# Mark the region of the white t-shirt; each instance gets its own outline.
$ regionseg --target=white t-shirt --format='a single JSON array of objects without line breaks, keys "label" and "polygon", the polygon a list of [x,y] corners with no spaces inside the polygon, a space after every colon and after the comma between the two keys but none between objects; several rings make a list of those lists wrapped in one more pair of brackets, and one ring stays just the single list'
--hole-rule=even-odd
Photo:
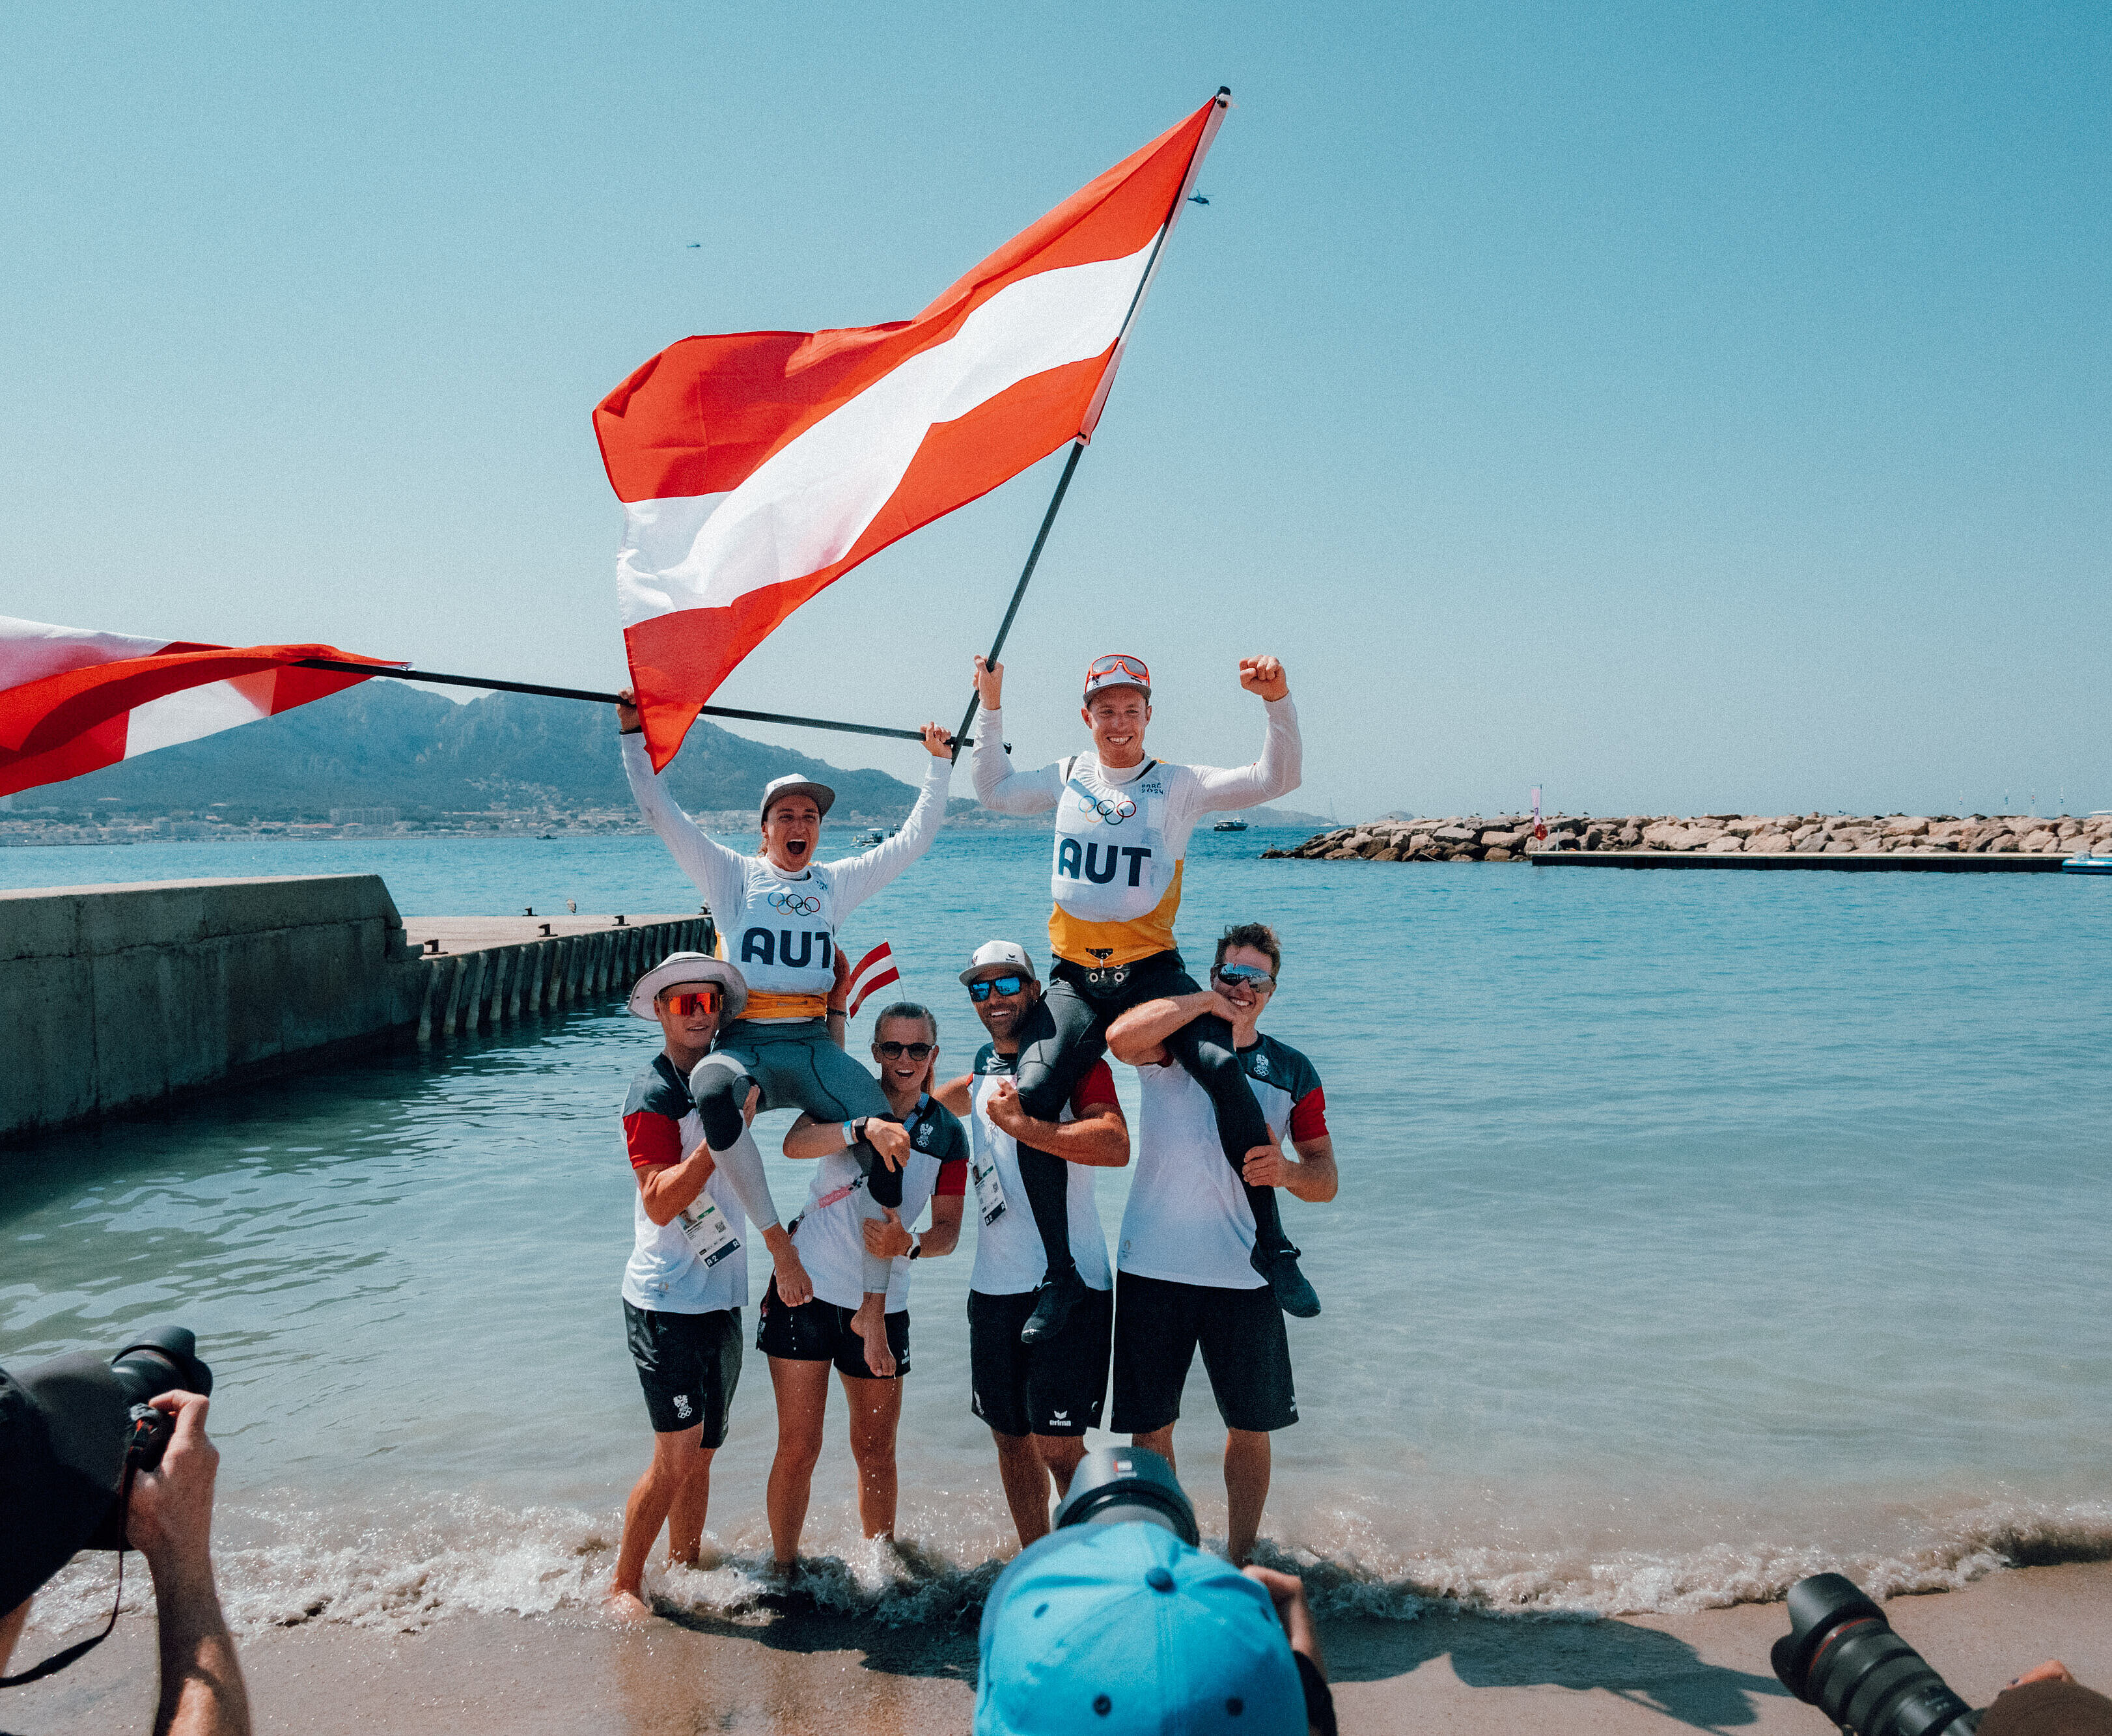
[{"label": "white t-shirt", "polygon": [[[1140,1276],[1215,1288],[1254,1289],[1267,1282],[1249,1263],[1256,1229],[1243,1184],[1225,1156],[1209,1097],[1177,1062],[1138,1067],[1141,1100],[1136,1172],[1119,1231],[1118,1266]],[[1264,1035],[1239,1056],[1273,1139],[1309,1140],[1326,1134],[1324,1097],[1317,1072],[1304,1055]]]},{"label": "white t-shirt", "polygon": [[[634,1191],[634,1249],[625,1269],[621,1295],[635,1307],[661,1313],[698,1314],[744,1307],[749,1298],[747,1248],[749,1225],[726,1170],[719,1168],[708,1179],[702,1193],[717,1205],[740,1242],[707,1267],[675,1221],[656,1226],[644,1211],[642,1191]],[[635,1171],[645,1173],[671,1165],[703,1142],[704,1135],[684,1079],[663,1052],[635,1077],[622,1116],[626,1153]]]},{"label": "white t-shirt", "polygon": [[[1017,1143],[989,1120],[987,1104],[999,1083],[1013,1075],[1013,1059],[986,1043],[976,1055],[971,1080],[973,1108],[969,1126],[977,1166],[994,1161],[1007,1209],[995,1222],[985,1222],[972,1199],[967,1209],[978,1219],[976,1257],[971,1276],[971,1289],[986,1295],[1023,1293],[1040,1285],[1048,1264],[1017,1166]],[[1107,1290],[1112,1281],[1105,1242],[1095,1202],[1095,1166],[1066,1163],[1071,1253],[1081,1277],[1090,1288]],[[1075,1120],[1089,1107],[1117,1102],[1111,1075],[1104,1060],[1095,1064],[1064,1107],[1059,1120]]]},{"label": "white t-shirt", "polygon": [[[838,1307],[856,1308],[863,1303],[864,1252],[861,1211],[867,1181],[848,1150],[839,1150],[818,1159],[808,1197],[791,1235],[818,1297]],[[900,1218],[904,1226],[914,1226],[935,1193],[958,1194],[964,1188],[968,1149],[967,1136],[958,1119],[926,1095],[909,1122],[913,1150],[904,1170]],[[907,1308],[912,1262],[905,1254],[893,1258],[885,1309],[891,1313]]]}]

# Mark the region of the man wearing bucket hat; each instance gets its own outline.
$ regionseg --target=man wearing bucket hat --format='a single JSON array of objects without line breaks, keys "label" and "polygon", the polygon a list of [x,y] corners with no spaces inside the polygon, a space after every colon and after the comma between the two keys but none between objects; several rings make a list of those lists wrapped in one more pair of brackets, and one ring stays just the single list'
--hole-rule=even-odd
[{"label": "man wearing bucket hat", "polygon": [[669,1563],[696,1566],[708,1500],[711,1461],[726,1437],[742,1360],[741,1309],[747,1301],[746,1219],[729,1179],[715,1166],[686,1081],[722,1026],[739,1019],[749,995],[741,973],[723,961],[690,951],[671,955],[637,979],[628,1001],[631,1015],[658,1022],[663,1048],[634,1079],[622,1114],[623,1138],[635,1178],[634,1247],[621,1285],[627,1341],[638,1372],[655,1439],[652,1462],[630,1495],[608,1602],[612,1614],[636,1621],[649,1614],[641,1596],[644,1566],[663,1524],[669,1529]]},{"label": "man wearing bucket hat", "polygon": [[[975,660],[982,720],[971,761],[978,802],[993,811],[1023,816],[1056,810],[1049,936],[1057,958],[1034,1025],[1026,1032],[1016,1071],[1020,1100],[1028,1115],[1050,1120],[1106,1047],[1106,1028],[1122,1011],[1146,1001],[1196,993],[1173,938],[1187,847],[1195,824],[1205,812],[1254,807],[1297,788],[1302,757],[1296,715],[1281,663],[1272,656],[1240,660],[1239,684],[1265,702],[1268,725],[1261,758],[1239,769],[1175,765],[1146,757],[1143,740],[1151,715],[1151,673],[1140,657],[1114,652],[1094,660],[1086,670],[1081,716],[1092,732],[1094,750],[1031,772],[1015,771],[1003,743],[1002,666]],[[1184,1027],[1172,1041],[1173,1057],[1208,1095],[1225,1160],[1239,1176],[1253,1155],[1274,1149],[1222,1018],[1201,1018]],[[1028,1343],[1054,1333],[1088,1293],[1065,1247],[1065,1179],[1060,1161],[1022,1150],[1021,1179],[1048,1259],[1048,1279],[1021,1335]],[[1309,1317],[1321,1308],[1282,1229],[1272,1188],[1247,1188],[1256,1231],[1250,1262],[1286,1313]]]},{"label": "man wearing bucket hat", "polygon": [[1131,1736],[1336,1736],[1336,1714],[1301,1582],[1290,1575],[1237,1568],[1199,1549],[1193,1509],[1164,1461],[1145,1449],[1108,1447],[1086,1456],[1049,1535],[1026,1549],[999,1576],[985,1602],[979,1636],[980,1666],[973,1725],[976,1736],[1066,1736],[1081,1730]]},{"label": "man wearing bucket hat", "polygon": [[[625,692],[617,707],[625,771],[642,812],[703,893],[717,922],[720,948],[738,966],[749,988],[745,1011],[723,1028],[714,1052],[695,1068],[689,1084],[710,1150],[772,1255],[779,1296],[790,1308],[810,1301],[813,1288],[772,1202],[761,1155],[743,1120],[742,1107],[758,1088],[763,1108],[796,1108],[841,1129],[844,1143],[869,1180],[858,1200],[861,1215],[878,1218],[900,1202],[900,1171],[910,1147],[876,1079],[831,1039],[827,1022],[839,924],[926,852],[944,820],[951,763],[950,735],[934,722],[922,734],[931,758],[917,800],[898,833],[872,849],[826,865],[814,861],[822,819],[835,799],[829,786],[793,775],[767,784],[759,805],[762,850],[745,854],[709,837],[669,798],[644,752],[637,712]],[[884,1322],[890,1261],[871,1254],[864,1261],[865,1301],[853,1317],[872,1375],[885,1379],[895,1371]]]}]

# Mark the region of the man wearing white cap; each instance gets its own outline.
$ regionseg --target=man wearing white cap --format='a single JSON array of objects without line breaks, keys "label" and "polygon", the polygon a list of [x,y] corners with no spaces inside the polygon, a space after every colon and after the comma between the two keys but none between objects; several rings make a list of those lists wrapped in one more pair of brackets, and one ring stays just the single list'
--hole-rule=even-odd
[{"label": "man wearing white cap", "polygon": [[[1085,1433],[1099,1422],[1108,1380],[1114,1302],[1106,1243],[1094,1200],[1096,1170],[1129,1162],[1128,1129],[1105,1061],[1095,1061],[1053,1119],[1038,1120],[1024,1112],[1012,1073],[1022,1033],[1038,1007],[1042,989],[1025,948],[1002,939],[979,946],[960,978],[990,1039],[976,1054],[971,1071],[933,1093],[938,1102],[969,1122],[977,1241],[968,1297],[972,1411],[993,1432],[1003,1486],[1022,1546],[1047,1533],[1050,1484],[1063,1495],[1085,1450]],[[1022,1204],[1022,1157],[1045,1154],[1064,1180],[1065,1257],[1081,1275],[1085,1294],[1057,1331],[1024,1343],[1019,1329],[1034,1308],[1049,1266],[1037,1225]]]},{"label": "man wearing white cap", "polygon": [[627,1336],[654,1433],[653,1461],[630,1495],[609,1602],[612,1614],[635,1621],[649,1614],[642,1599],[642,1572],[656,1536],[667,1525],[670,1564],[696,1565],[707,1510],[712,1458],[725,1438],[742,1360],[741,1309],[748,1297],[744,1215],[726,1176],[716,1170],[685,1081],[723,1024],[739,1019],[748,994],[741,974],[726,962],[694,952],[671,954],[635,983],[627,1005],[632,1016],[659,1022],[664,1047],[634,1080],[623,1111],[622,1129],[638,1191],[634,1200],[634,1248],[621,1286]]},{"label": "man wearing white cap", "polygon": [[[1082,1075],[1105,1052],[1107,1025],[1131,1006],[1199,990],[1185,969],[1173,936],[1189,838],[1204,812],[1254,807],[1295,789],[1301,773],[1301,743],[1286,673],[1273,656],[1240,660],[1239,684],[1265,702],[1268,725],[1260,759],[1235,769],[1169,764],[1146,757],[1143,740],[1152,714],[1150,670],[1140,657],[1111,652],[1088,666],[1081,716],[1091,730],[1094,750],[1031,772],[1015,771],[1004,745],[1000,705],[1003,667],[976,657],[976,682],[983,712],[971,761],[978,802],[994,811],[1022,816],[1056,810],[1049,934],[1056,960],[1040,1012],[1024,1037],[1016,1071],[1020,1099],[1029,1115],[1051,1119]],[[1236,1175],[1273,1144],[1231,1046],[1229,1024],[1208,1016],[1189,1023],[1168,1042],[1173,1057],[1209,1097],[1223,1154]],[[1062,1166],[1036,1153],[1023,1152],[1020,1165],[1024,1189],[1049,1260],[1048,1281],[1021,1335],[1028,1342],[1056,1330],[1086,1290],[1063,1248]],[[1283,1231],[1272,1188],[1247,1189],[1256,1229],[1250,1262],[1286,1312],[1309,1317],[1321,1307]]]},{"label": "man wearing white cap", "polygon": [[[842,920],[926,852],[944,820],[951,766],[950,735],[935,721],[922,730],[931,762],[915,805],[896,834],[865,852],[826,865],[814,861],[822,820],[835,798],[830,787],[794,775],[767,784],[760,801],[761,852],[748,854],[709,838],[668,796],[644,752],[639,716],[626,690],[617,707],[625,771],[642,812],[703,895],[717,921],[720,948],[739,967],[749,986],[746,1008],[688,1079],[709,1147],[772,1255],[778,1293],[789,1307],[810,1301],[813,1288],[772,1202],[761,1155],[743,1120],[743,1107],[758,1088],[765,1109],[795,1108],[840,1128],[844,1145],[870,1179],[859,1209],[875,1218],[900,1202],[900,1172],[910,1145],[874,1076],[831,1040],[826,1014],[835,982],[835,934]],[[854,1319],[873,1375],[886,1379],[895,1370],[884,1325],[890,1261],[873,1255],[865,1260],[865,1301]]]}]

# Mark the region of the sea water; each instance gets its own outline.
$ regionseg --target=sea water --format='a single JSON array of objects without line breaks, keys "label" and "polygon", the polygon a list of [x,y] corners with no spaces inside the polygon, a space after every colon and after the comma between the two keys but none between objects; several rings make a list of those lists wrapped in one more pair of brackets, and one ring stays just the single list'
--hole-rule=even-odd
[{"label": "sea water", "polygon": [[[1277,1437],[1264,1556],[1306,1570],[1327,1605],[1410,1616],[1432,1602],[1542,1611],[1674,1610],[1774,1596],[1805,1572],[1841,1566],[1882,1592],[1955,1584],[2004,1564],[2112,1553],[2112,884],[2064,876],[1692,873],[1259,861],[1257,832],[1196,838],[1181,928],[1193,964],[1227,921],[1272,921],[1286,956],[1264,1029],[1310,1055],[1322,1077],[1342,1179],[1336,1202],[1285,1206],[1326,1312],[1289,1325],[1301,1421]],[[191,1325],[216,1371],[222,1572],[239,1621],[421,1625],[462,1611],[589,1611],[608,1577],[624,1496],[649,1450],[617,1295],[632,1221],[617,1108],[657,1034],[604,1007],[549,1016],[428,1052],[407,1048],[43,1140],[0,1160],[0,1361],[115,1347],[131,1325],[168,1318]],[[989,1435],[969,1413],[964,1304],[972,1225],[957,1256],[918,1264],[902,1435],[900,1548],[860,1543],[838,1396],[807,1537],[818,1596],[899,1620],[969,1607],[1011,1544]],[[374,870],[408,913],[688,910],[696,898],[653,838],[16,849],[0,852],[11,884]],[[944,1074],[964,1068],[981,1036],[954,972],[984,938],[1042,943],[1048,846],[1035,832],[954,832],[848,924],[847,948],[891,942],[907,993],[939,1011]],[[708,1522],[720,1565],[657,1580],[674,1603],[723,1611],[755,1597],[774,1420],[765,1359],[749,1349]],[[1207,1532],[1223,1533],[1220,1428],[1199,1363],[1175,1442]],[[53,1626],[93,1609],[109,1584],[104,1557],[84,1559],[39,1606]],[[783,1114],[758,1125],[781,1209],[804,1197],[800,1167],[775,1156]],[[1129,1176],[1110,1172],[1098,1197],[1112,1239]]]}]

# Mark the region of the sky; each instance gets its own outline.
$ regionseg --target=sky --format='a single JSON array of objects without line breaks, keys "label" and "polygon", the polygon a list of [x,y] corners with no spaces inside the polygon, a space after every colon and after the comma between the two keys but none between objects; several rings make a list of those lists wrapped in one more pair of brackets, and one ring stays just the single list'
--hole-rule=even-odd
[{"label": "sky", "polygon": [[[1506,812],[1541,784],[1551,811],[2086,811],[2112,799],[2112,10],[2099,5],[1163,4],[971,7],[897,6],[16,7],[0,33],[0,612],[127,633],[242,643],[318,640],[430,669],[604,688],[623,679],[612,569],[621,520],[592,439],[592,407],[649,355],[690,333],[865,325],[908,316],[991,248],[1227,84],[1236,102],[1181,225],[1008,648],[1007,730],[1023,764],[1076,750],[1082,666],[1110,648],[1151,662],[1160,756],[1238,765],[1259,751],[1260,707],[1236,685],[1242,654],[1283,657],[1306,734],[1304,810]],[[720,702],[902,725],[957,719],[1054,482],[1057,458],[867,562],[798,615],[727,680]],[[914,746],[755,730],[835,761],[915,775]]]}]

